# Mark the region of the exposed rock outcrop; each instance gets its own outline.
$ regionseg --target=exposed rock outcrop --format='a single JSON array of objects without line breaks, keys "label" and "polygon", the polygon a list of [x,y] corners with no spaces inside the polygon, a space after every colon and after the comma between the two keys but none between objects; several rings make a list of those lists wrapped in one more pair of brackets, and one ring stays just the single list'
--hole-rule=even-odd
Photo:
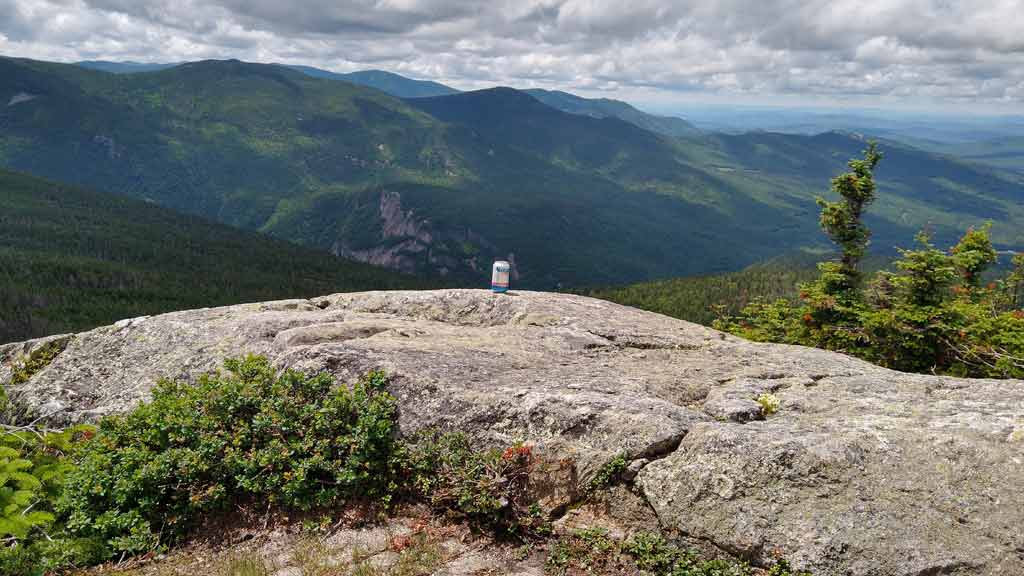
[{"label": "exposed rock outcrop", "polygon": [[[547,494],[549,509],[565,508],[600,467],[620,453],[633,463],[634,489],[652,507],[662,527],[762,564],[781,554],[816,574],[919,576],[935,574],[1024,575],[1024,382],[959,379],[892,372],[842,355],[801,347],[753,344],[697,325],[578,296],[523,292],[497,296],[484,291],[454,290],[426,292],[375,292],[181,312],[131,320],[75,336],[62,354],[14,393],[56,422],[80,421],[124,410],[146,397],[158,376],[189,378],[219,366],[224,357],[249,352],[266,354],[282,367],[329,371],[345,381],[376,367],[391,372],[404,432],[435,426],[463,429],[485,444],[529,440],[555,464],[553,477],[563,479]],[[0,346],[0,382],[7,379],[13,359],[45,341]],[[764,418],[753,399],[768,391],[781,400],[780,411]]]},{"label": "exposed rock outcrop", "polygon": [[403,210],[399,192],[382,191],[379,199],[380,236],[383,243],[373,247],[357,249],[340,242],[331,250],[339,256],[408,273],[415,273],[427,259],[424,254],[429,252],[434,238],[429,220],[418,218],[413,210]]},{"label": "exposed rock outcrop", "polygon": [[[386,190],[381,192],[377,209],[380,229],[378,241],[375,245],[355,247],[339,239],[330,250],[338,256],[410,274],[426,271],[444,276],[471,271],[475,273],[484,268],[479,250],[486,250],[488,255],[496,249],[487,239],[470,229],[437,229],[431,221],[417,214],[415,210],[403,208],[401,193]],[[514,269],[513,279],[518,279],[518,271]],[[452,246],[460,247],[453,251]]]},{"label": "exposed rock outcrop", "polygon": [[30,94],[23,92],[19,92],[19,93],[12,95],[7,104],[8,107],[14,106],[21,103],[28,102],[37,98],[38,96]]}]

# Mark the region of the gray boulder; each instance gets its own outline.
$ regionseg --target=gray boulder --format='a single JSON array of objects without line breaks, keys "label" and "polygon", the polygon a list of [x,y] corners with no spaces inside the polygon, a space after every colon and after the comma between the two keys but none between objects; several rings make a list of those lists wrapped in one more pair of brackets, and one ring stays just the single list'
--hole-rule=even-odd
[{"label": "gray boulder", "polygon": [[[582,490],[600,467],[618,455],[627,456],[636,493],[649,504],[663,529],[764,565],[781,555],[818,575],[1024,574],[1024,382],[946,378],[889,371],[843,355],[799,347],[750,343],[695,324],[579,296],[524,292],[496,296],[486,291],[451,290],[419,292],[372,292],[180,312],[125,321],[71,337],[65,352],[12,393],[54,424],[85,421],[127,409],[146,398],[158,377],[187,378],[218,368],[225,357],[248,353],[266,354],[280,367],[329,372],[346,382],[371,369],[384,369],[393,376],[392,393],[399,399],[403,433],[431,427],[465,430],[482,444],[497,445],[523,440],[533,443],[549,476],[537,494],[556,515],[581,498]],[[14,362],[48,339],[0,346],[0,383],[8,380]],[[768,392],[782,402],[777,414],[762,415],[755,400]]]}]

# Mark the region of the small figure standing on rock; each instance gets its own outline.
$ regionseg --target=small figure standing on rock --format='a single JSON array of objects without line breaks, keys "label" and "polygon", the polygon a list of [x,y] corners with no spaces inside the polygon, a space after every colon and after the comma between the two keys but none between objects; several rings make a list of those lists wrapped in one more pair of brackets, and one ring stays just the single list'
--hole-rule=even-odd
[{"label": "small figure standing on rock", "polygon": [[494,262],[492,270],[492,291],[496,293],[504,293],[508,291],[509,287],[510,275],[511,267],[508,261],[501,260]]}]

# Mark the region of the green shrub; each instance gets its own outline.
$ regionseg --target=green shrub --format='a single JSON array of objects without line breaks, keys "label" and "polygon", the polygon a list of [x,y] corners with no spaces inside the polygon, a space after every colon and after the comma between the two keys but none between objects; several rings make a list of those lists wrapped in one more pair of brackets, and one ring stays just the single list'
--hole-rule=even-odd
[{"label": "green shrub", "polygon": [[656,574],[670,574],[677,563],[690,563],[696,560],[696,555],[689,551],[685,551],[666,542],[664,538],[659,535],[648,532],[642,532],[635,535],[623,544],[623,549],[632,556],[640,569]]},{"label": "green shrub", "polygon": [[918,234],[918,249],[901,251],[901,258],[895,262],[896,273],[881,271],[864,287],[858,265],[870,235],[861,220],[863,208],[874,198],[873,168],[880,159],[873,145],[865,153],[865,159],[850,161],[852,171],[833,179],[833,188],[844,198],[838,202],[822,202],[822,227],[843,252],[841,262],[820,262],[817,280],[800,285],[800,301],[752,302],[735,317],[720,318],[714,326],[750,339],[812,346],[848,353],[890,368],[909,372],[944,373],[962,376],[1024,378],[1024,310],[1019,309],[1024,278],[1024,256],[1014,257],[1014,271],[1003,281],[982,288],[981,279],[998,257],[989,237],[989,226],[968,230],[958,243],[946,252],[933,246],[927,234]]},{"label": "green shrub", "polygon": [[594,574],[614,573],[623,565],[625,560],[621,555],[619,543],[609,537],[606,530],[590,528],[577,531],[562,537],[554,543],[545,562],[545,570],[548,574],[559,575],[579,573]]},{"label": "green shrub", "polygon": [[83,543],[63,538],[54,510],[55,502],[61,491],[65,476],[73,468],[66,456],[73,450],[75,439],[92,433],[91,427],[81,426],[61,432],[44,433],[25,430],[0,430],[0,541],[5,542],[0,548],[0,574],[16,576],[40,574],[46,569],[55,567],[77,559]]},{"label": "green shrub", "polygon": [[411,442],[398,441],[396,402],[386,391],[387,378],[380,372],[372,372],[349,387],[336,385],[328,374],[308,376],[289,369],[278,375],[265,358],[252,356],[225,361],[226,372],[204,375],[194,384],[163,380],[153,389],[153,398],[127,414],[103,418],[98,428],[75,428],[59,434],[40,435],[29,430],[0,436],[0,537],[6,537],[8,545],[0,549],[0,574],[35,576],[46,569],[91,564],[172,544],[189,534],[201,520],[239,505],[269,504],[284,509],[324,509],[358,499],[387,504],[397,497],[425,499],[438,508],[460,514],[482,527],[535,536],[550,531],[548,519],[525,499],[531,449],[520,444],[504,450],[475,451],[464,434],[422,433]]},{"label": "green shrub", "polygon": [[44,488],[42,481],[33,469],[33,462],[27,459],[16,449],[0,445],[0,537],[9,537],[24,539],[33,529],[51,524],[55,518],[50,512],[42,510],[33,510],[34,506],[43,498]]},{"label": "green shrub", "polygon": [[527,484],[532,455],[530,448],[523,445],[516,445],[503,450],[474,451],[466,434],[427,432],[416,436],[406,448],[403,462],[408,474],[408,484],[414,495],[424,498],[435,507],[460,513],[479,525],[510,532],[528,532],[543,528],[545,524],[538,510],[532,509],[526,499]]},{"label": "green shrub", "polygon": [[657,576],[750,576],[754,573],[746,563],[734,562],[723,560],[701,560],[697,554],[691,550],[685,550],[665,541],[660,535],[649,533],[639,533],[623,544],[623,549],[633,557],[639,568]]},{"label": "green shrub", "polygon": [[195,385],[164,380],[153,390],[153,399],[126,415],[103,419],[98,434],[81,449],[56,509],[67,518],[67,530],[73,535],[101,542],[106,556],[140,553],[184,536],[202,517],[225,510],[232,504],[261,501],[286,508],[311,509],[359,498],[389,498],[394,486],[396,407],[394,399],[385,391],[386,377],[375,371],[349,387],[336,385],[328,374],[308,376],[290,369],[277,376],[266,358],[250,356],[244,359],[225,361],[227,373],[202,376]]},{"label": "green shrub", "polygon": [[[755,573],[748,564],[719,559],[711,560],[703,560],[694,551],[682,549],[666,541],[662,536],[652,533],[638,533],[622,544],[623,551],[631,555],[639,569],[657,576],[751,576]],[[792,572],[787,562],[782,559],[768,569],[767,576],[812,576],[807,572]]]},{"label": "green shrub", "polygon": [[[98,427],[76,427],[56,434],[25,431],[0,433],[0,575],[9,576],[40,576],[51,571],[85,566],[170,545],[189,535],[201,520],[238,506],[271,504],[282,509],[322,510],[358,499],[389,503],[393,498],[424,499],[440,510],[463,516],[479,527],[530,539],[550,535],[552,525],[538,505],[528,500],[527,485],[533,457],[529,446],[515,445],[503,450],[475,451],[468,437],[460,433],[424,432],[405,442],[397,439],[396,402],[386,391],[387,378],[380,372],[372,372],[350,386],[337,386],[328,374],[309,376],[289,369],[277,375],[266,358],[251,356],[225,362],[226,372],[203,376],[194,384],[162,380],[153,391],[153,399],[125,415],[104,418]],[[646,541],[638,536],[627,549],[638,565],[659,574],[678,576],[718,576],[739,574],[730,563],[698,563],[692,553],[680,551],[651,535]],[[559,573],[585,566],[595,569],[629,562],[620,543],[593,529],[556,542],[547,567]],[[413,573],[437,555],[402,553]],[[605,466],[600,477],[612,480],[621,472],[626,458],[618,457]],[[693,564],[702,571],[679,571]]]},{"label": "green shrub", "polygon": [[588,490],[594,492],[607,487],[618,481],[624,471],[626,470],[628,463],[624,454],[617,454],[614,458],[601,467],[589,483]]}]

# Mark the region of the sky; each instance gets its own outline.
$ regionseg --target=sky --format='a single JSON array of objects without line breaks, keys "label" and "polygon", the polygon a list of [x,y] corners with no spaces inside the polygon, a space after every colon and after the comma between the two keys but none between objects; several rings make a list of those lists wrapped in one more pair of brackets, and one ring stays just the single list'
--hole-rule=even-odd
[{"label": "sky", "polygon": [[173,62],[211,58],[310,65],[340,72],[376,68],[469,89],[499,85],[564,89],[584,95],[624,99],[648,108],[665,110],[684,105],[725,103],[776,106],[841,106],[1012,113],[1024,113],[1024,0],[705,0],[701,1],[595,0],[0,0],[0,54],[60,61],[92,59]]}]

